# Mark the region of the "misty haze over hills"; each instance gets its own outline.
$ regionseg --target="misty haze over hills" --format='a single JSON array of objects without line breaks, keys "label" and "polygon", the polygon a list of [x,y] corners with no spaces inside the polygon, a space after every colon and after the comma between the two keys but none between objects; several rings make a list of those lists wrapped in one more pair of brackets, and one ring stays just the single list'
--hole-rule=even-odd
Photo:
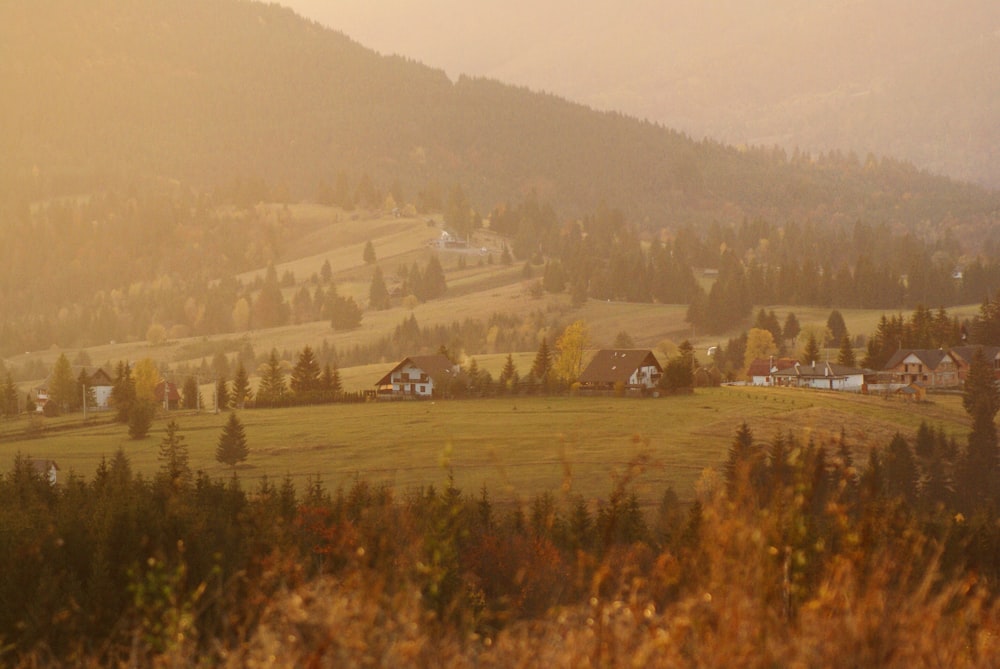
[{"label": "misty haze over hills", "polygon": [[1000,4],[992,0],[964,0],[958,3],[836,0],[803,3],[793,0],[699,2],[692,0],[569,3],[565,0],[551,2],[463,3],[452,0],[422,2],[350,0],[281,0],[300,13],[328,25],[383,53],[398,53],[446,71],[453,79],[460,74],[480,75],[551,92],[599,109],[621,111],[686,132],[696,139],[707,137],[735,144],[780,145],[787,150],[856,152],[862,159],[870,152],[908,160],[927,170],[995,187],[1000,186],[1000,45]]}]

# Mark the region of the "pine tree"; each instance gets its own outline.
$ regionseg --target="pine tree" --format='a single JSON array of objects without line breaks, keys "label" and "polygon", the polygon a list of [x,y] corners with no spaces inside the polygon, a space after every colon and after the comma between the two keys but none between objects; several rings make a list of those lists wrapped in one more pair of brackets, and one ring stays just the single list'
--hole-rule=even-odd
[{"label": "pine tree", "polygon": [[272,350],[261,378],[260,385],[257,392],[257,406],[280,406],[284,403],[288,392],[280,359],[278,357],[276,348]]},{"label": "pine tree", "polygon": [[288,322],[289,308],[283,297],[274,266],[269,263],[265,274],[265,278],[260,292],[253,303],[252,324],[254,328],[268,328],[283,325]]},{"label": "pine tree", "polygon": [[744,421],[738,429],[729,449],[727,462],[725,466],[725,473],[727,492],[730,498],[735,500],[743,485],[749,490],[751,476],[751,468],[755,459],[753,434],[748,424]]},{"label": "pine tree", "polygon": [[851,340],[849,335],[845,334],[840,341],[840,348],[838,353],[837,364],[849,367],[854,367],[856,364],[856,360],[853,349]]},{"label": "pine tree", "polygon": [[18,406],[18,390],[11,373],[7,371],[5,380],[0,393],[0,414],[8,416],[14,416],[19,413]]},{"label": "pine tree", "polygon": [[917,497],[918,471],[915,459],[909,444],[900,433],[896,433],[891,441],[885,454],[884,461],[885,480],[888,494],[892,497],[899,497],[909,504],[913,504]]},{"label": "pine tree", "polygon": [[249,455],[249,449],[244,428],[235,412],[231,412],[228,420],[218,441],[215,455],[218,462],[235,468],[237,464],[247,459]]},{"label": "pine tree", "polygon": [[188,447],[184,444],[185,436],[178,434],[179,426],[175,420],[171,420],[166,427],[166,433],[161,441],[159,449],[159,458],[161,462],[160,477],[169,487],[175,490],[186,488],[191,481],[192,475],[189,464]]},{"label": "pine tree", "polygon": [[415,294],[423,301],[434,299],[443,296],[446,291],[446,281],[443,269],[437,256],[433,254],[428,261],[427,265],[421,277],[420,286],[420,291]]},{"label": "pine tree", "polygon": [[225,376],[220,375],[216,383],[216,410],[218,411],[229,406],[231,398],[228,387],[228,383]]},{"label": "pine tree", "polygon": [[323,391],[331,394],[335,396],[342,392],[342,387],[339,370],[336,366],[331,367],[330,363],[325,363],[320,383]]},{"label": "pine tree", "polygon": [[197,380],[192,375],[185,378],[182,388],[182,406],[186,409],[197,409],[201,407],[200,392]]},{"label": "pine tree", "polygon": [[658,385],[665,390],[676,391],[694,388],[694,371],[696,362],[694,356],[694,349],[688,340],[684,340],[678,348],[678,354],[668,362]]},{"label": "pine tree", "polygon": [[352,297],[346,297],[338,295],[332,291],[328,297],[328,301],[331,326],[334,330],[348,330],[356,328],[361,323],[362,315],[361,309]]},{"label": "pine tree", "polygon": [[147,401],[136,401],[130,408],[128,415],[128,435],[134,440],[142,439],[146,437],[152,424],[156,409],[155,405]]},{"label": "pine tree", "polygon": [[974,353],[965,384],[963,396],[963,406],[972,418],[973,424],[968,439],[968,444],[960,469],[959,489],[968,509],[987,506],[1000,501],[1000,453],[994,419],[1000,407],[1000,392],[997,388],[990,360],[981,347]]},{"label": "pine tree", "polygon": [[519,379],[519,376],[511,353],[508,353],[504,366],[499,377],[498,382],[503,391],[511,391],[515,389]]},{"label": "pine tree", "polygon": [[552,360],[551,355],[547,341],[544,337],[535,356],[530,373],[532,377],[542,384],[543,389],[547,389],[551,374],[552,366]]},{"label": "pine tree", "polygon": [[374,247],[372,241],[369,239],[366,243],[363,252],[363,261],[367,264],[372,264],[376,262],[376,255]]},{"label": "pine tree", "polygon": [[248,401],[252,400],[252,393],[247,373],[241,359],[238,363],[233,382],[233,389],[231,395],[230,402],[233,408],[243,409]]},{"label": "pine tree", "polygon": [[833,310],[829,315],[826,326],[830,333],[830,340],[824,344],[831,346],[836,343],[840,343],[844,337],[848,334],[846,325],[842,315],[838,310]]},{"label": "pine tree", "polygon": [[116,410],[116,421],[124,423],[128,422],[129,414],[136,401],[136,393],[134,380],[131,373],[131,369],[128,363],[119,361],[116,370],[116,375],[111,394],[111,402]]},{"label": "pine tree", "polygon": [[797,337],[801,330],[799,322],[797,318],[793,312],[789,312],[786,317],[785,323],[782,329],[782,336],[784,340],[793,340]]},{"label": "pine tree", "polygon": [[390,303],[390,295],[386,286],[381,268],[376,264],[373,274],[369,291],[369,305],[373,308],[379,310],[389,309]]},{"label": "pine tree", "polygon": [[800,362],[804,365],[814,365],[820,361],[821,352],[815,336],[811,332],[802,353],[800,357]]},{"label": "pine tree", "polygon": [[307,345],[301,350],[296,364],[292,371],[290,384],[293,392],[300,395],[304,395],[319,390],[320,386],[320,368],[311,348]]}]

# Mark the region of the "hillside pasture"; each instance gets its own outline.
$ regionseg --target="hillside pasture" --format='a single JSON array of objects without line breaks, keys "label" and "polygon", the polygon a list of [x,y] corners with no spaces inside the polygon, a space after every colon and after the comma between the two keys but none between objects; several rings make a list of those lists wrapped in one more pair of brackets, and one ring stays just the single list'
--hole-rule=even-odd
[{"label": "hillside pasture", "polygon": [[[263,477],[275,481],[289,475],[301,491],[309,480],[320,480],[329,490],[349,485],[358,478],[405,492],[429,485],[442,486],[452,474],[456,486],[473,495],[483,487],[507,502],[524,502],[539,494],[578,495],[592,502],[606,498],[618,481],[630,480],[645,507],[655,505],[669,486],[684,499],[692,499],[695,485],[705,468],[720,470],[737,427],[745,420],[759,441],[768,441],[779,433],[833,448],[842,431],[862,463],[871,445],[886,445],[896,431],[911,437],[923,419],[963,441],[969,425],[958,396],[934,396],[933,401],[915,405],[895,400],[830,392],[726,386],[681,396],[646,400],[581,397],[516,397],[482,400],[376,402],[240,411],[251,450],[250,458],[234,470],[246,486],[256,486]],[[65,478],[71,470],[89,479],[101,461],[122,448],[136,471],[152,477],[158,468],[158,448],[167,420],[160,416],[146,440],[130,440],[125,426],[109,422],[107,415],[99,415],[100,423],[83,424],[78,418],[36,419],[43,428],[38,437],[27,438],[28,419],[0,423],[0,468],[8,470],[16,453],[57,461]],[[233,470],[216,462],[213,454],[226,414],[174,412],[190,452],[191,468],[228,479]]]}]

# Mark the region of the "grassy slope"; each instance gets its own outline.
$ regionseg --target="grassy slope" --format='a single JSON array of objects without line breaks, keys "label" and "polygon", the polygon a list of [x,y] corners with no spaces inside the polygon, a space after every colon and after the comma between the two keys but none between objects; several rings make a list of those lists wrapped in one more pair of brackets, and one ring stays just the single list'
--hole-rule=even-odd
[{"label": "grassy slope", "polygon": [[[568,294],[530,296],[531,280],[522,280],[520,263],[508,268],[498,263],[500,242],[486,231],[472,242],[476,249],[483,245],[494,252],[492,264],[477,252],[439,250],[449,287],[446,297],[410,308],[399,305],[385,311],[365,311],[361,327],[351,332],[334,332],[325,320],[271,329],[177,340],[154,346],[142,341],[108,344],[87,349],[94,365],[146,357],[168,364],[201,362],[204,352],[189,353],[201,342],[248,339],[258,353],[272,349],[296,351],[306,344],[319,345],[324,339],[341,349],[388,334],[412,312],[422,326],[468,318],[485,320],[495,312],[529,313],[558,311],[565,323],[582,318],[588,325],[593,348],[610,346],[618,332],[627,331],[638,346],[653,347],[666,339],[676,343],[688,338],[699,352],[739,334],[747,325],[741,323],[730,332],[716,336],[698,335],[684,319],[687,306],[590,301],[578,309],[571,309]],[[371,238],[388,285],[394,286],[397,268],[417,262],[422,268],[433,251],[426,243],[439,237],[442,224],[429,225],[424,217],[396,219],[389,215],[349,213],[313,204],[297,204],[286,207],[292,228],[306,231],[299,235],[292,232],[276,267],[280,277],[288,270],[312,289],[311,276],[318,273],[325,259],[330,261],[338,293],[354,297],[362,305],[366,304],[373,268],[362,261],[364,243]],[[852,335],[873,333],[882,311],[840,310]],[[768,305],[783,323],[786,313],[793,311],[802,325],[825,324],[830,309]],[[373,374],[343,370],[349,389],[368,388],[385,371],[373,370]],[[50,368],[61,351],[52,349],[9,358],[14,365],[21,365],[29,358],[37,358]],[[950,314],[965,318],[978,312],[978,304],[949,310]],[[289,302],[300,285],[284,290]],[[263,269],[239,277],[248,282]],[[467,267],[458,269],[458,259],[464,255]],[[285,207],[272,206],[272,216]],[[76,351],[67,351],[72,360]]]},{"label": "grassy slope", "polygon": [[[319,477],[330,488],[349,484],[356,476],[406,491],[425,484],[443,485],[450,466],[458,486],[472,495],[483,485],[501,498],[526,500],[543,491],[580,493],[587,499],[605,498],[618,478],[632,471],[630,463],[645,460],[637,486],[645,505],[655,504],[666,487],[671,485],[684,498],[691,498],[697,478],[705,468],[723,464],[733,433],[745,419],[760,439],[769,439],[779,432],[826,445],[834,444],[842,428],[862,459],[866,444],[886,444],[896,430],[911,435],[923,419],[963,440],[969,425],[957,396],[938,396],[918,409],[899,401],[829,392],[752,388],[701,389],[693,395],[656,400],[604,398],[513,398],[492,400],[374,403],[241,412],[252,455],[237,471],[249,486],[265,475],[274,480],[290,474],[301,489],[309,477]],[[26,419],[0,424],[0,463],[10,463],[17,452],[56,460],[66,476],[71,469],[90,479],[102,456],[110,457],[121,446],[137,470],[151,476],[158,468],[157,453],[167,419],[158,418],[148,439],[130,441],[125,426],[111,423],[48,431],[39,439],[25,439]],[[231,471],[214,460],[214,449],[226,415],[175,413],[190,452],[192,466],[213,476],[228,477]],[[50,425],[74,422],[80,418],[55,419]]]},{"label": "grassy slope", "polygon": [[[953,398],[944,398],[915,412],[903,405],[878,399],[777,390],[719,389],[656,403],[571,398],[358,405],[243,413],[255,457],[239,473],[248,477],[294,475],[302,484],[308,475],[321,475],[331,486],[343,483],[356,473],[404,487],[444,480],[439,458],[450,445],[458,484],[467,488],[489,487],[527,495],[561,486],[570,477],[573,489],[591,497],[607,494],[611,475],[640,453],[648,453],[656,463],[642,479],[649,485],[648,503],[668,483],[688,496],[700,469],[721,462],[738,422],[746,418],[763,439],[785,430],[826,439],[846,425],[850,439],[859,444],[867,434],[883,444],[897,428],[910,433],[924,416],[961,436],[966,420]],[[684,321],[684,306],[590,301],[574,311],[566,294],[532,297],[519,265],[508,267],[480,260],[479,252],[466,254],[466,268],[458,269],[459,251],[442,251],[441,258],[450,286],[446,297],[413,307],[365,313],[360,329],[337,334],[323,321],[259,331],[169,342],[155,347],[143,342],[108,344],[87,351],[95,364],[147,357],[169,364],[210,358],[212,341],[248,339],[259,354],[273,347],[294,351],[326,340],[341,349],[386,335],[412,312],[422,326],[465,318],[486,319],[495,312],[559,312],[564,323],[581,318],[588,324],[593,348],[608,346],[623,329],[642,347],[691,337],[698,353],[730,336],[697,337]],[[388,281],[400,264],[426,263],[428,242],[441,232],[422,218],[401,219],[347,215],[314,204],[289,207],[292,220],[308,232],[288,242],[277,272],[292,271],[301,282],[318,272],[324,260],[330,260],[338,290],[364,301],[372,269],[361,260],[364,241],[371,238]],[[135,467],[150,474],[155,470],[161,420],[148,440],[132,443],[121,425],[94,425],[81,430],[54,432],[42,440],[22,440],[27,421],[0,424],[0,463],[9,463],[16,451],[56,459],[63,468],[91,476],[101,456],[109,456],[121,445],[131,455]],[[191,445],[193,466],[217,476],[227,473],[214,461],[213,450],[224,417],[209,414],[178,417]],[[369,389],[395,360],[340,370],[347,390]],[[881,312],[841,310],[851,333],[872,332]],[[792,308],[802,324],[825,323],[829,309]],[[506,354],[474,355],[480,367],[498,376]],[[535,351],[515,352],[515,361],[522,374],[529,369]],[[50,366],[60,351],[50,350],[33,354]],[[973,306],[949,312],[961,316],[976,313]],[[204,385],[201,393],[211,404],[212,386]],[[788,308],[771,306],[783,322]],[[72,416],[45,425],[80,419]],[[496,239],[482,242],[497,249]]]}]

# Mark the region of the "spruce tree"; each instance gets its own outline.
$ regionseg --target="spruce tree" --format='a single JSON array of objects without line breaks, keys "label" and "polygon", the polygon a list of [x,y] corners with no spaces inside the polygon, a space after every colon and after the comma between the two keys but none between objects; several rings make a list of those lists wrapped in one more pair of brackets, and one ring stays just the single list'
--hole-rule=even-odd
[{"label": "spruce tree", "polygon": [[845,334],[840,341],[840,348],[838,353],[837,364],[853,368],[856,364],[856,360],[852,345],[852,343],[849,335]]},{"label": "spruce tree", "polygon": [[201,403],[199,395],[200,391],[196,377],[189,376],[185,378],[182,388],[182,408],[191,410],[201,408]]},{"label": "spruce tree", "polygon": [[386,286],[381,268],[376,264],[373,274],[369,290],[369,304],[371,308],[378,310],[384,310],[389,308],[390,304],[390,295]]},{"label": "spruce tree", "polygon": [[11,373],[7,371],[5,380],[2,389],[0,389],[0,413],[7,416],[14,416],[19,413],[18,400],[18,390]]},{"label": "spruce tree", "polygon": [[330,363],[325,363],[320,383],[324,392],[329,393],[335,396],[342,392],[342,387],[339,370],[336,366],[331,367]]},{"label": "spruce tree", "polygon": [[159,449],[159,458],[161,462],[160,477],[171,489],[178,490],[187,487],[191,480],[192,474],[189,464],[188,447],[184,444],[185,436],[178,434],[179,426],[175,420],[171,420],[166,427],[166,433],[161,441]]},{"label": "spruce tree", "polygon": [[962,404],[973,420],[972,430],[968,437],[968,444],[960,469],[959,488],[968,510],[985,507],[1000,501],[1000,467],[997,432],[994,419],[1000,407],[1000,393],[997,388],[991,361],[980,347],[974,353],[965,384]]},{"label": "spruce tree", "polygon": [[252,398],[252,393],[247,373],[241,359],[238,363],[233,382],[233,387],[231,395],[230,402],[233,408],[243,409],[248,401]]},{"label": "spruce tree", "polygon": [[504,366],[501,371],[498,381],[502,391],[513,391],[516,387],[519,377],[516,367],[513,360],[512,354],[508,353]]},{"label": "spruce tree", "polygon": [[311,348],[307,345],[301,351],[295,366],[292,371],[290,384],[293,392],[299,395],[305,395],[320,389],[320,370],[319,365]]},{"label": "spruce tree", "polygon": [[272,349],[257,392],[257,406],[280,406],[285,402],[287,391],[283,370],[276,349]]},{"label": "spruce tree", "polygon": [[793,312],[789,312],[786,317],[784,325],[782,329],[782,336],[784,340],[793,340],[797,337],[801,330],[799,322],[797,318]]},{"label": "spruce tree", "polygon": [[415,294],[423,301],[434,299],[443,296],[446,291],[446,281],[443,269],[437,256],[433,254],[428,261],[427,265],[421,277],[420,285],[421,291]]},{"label": "spruce tree", "polygon": [[289,315],[289,307],[284,299],[274,266],[270,263],[267,268],[261,291],[253,302],[252,323],[253,328],[268,328],[287,324]]},{"label": "spruce tree", "polygon": [[216,410],[218,411],[229,406],[230,402],[230,395],[228,387],[228,383],[225,376],[220,375],[216,383]]},{"label": "spruce tree", "polygon": [[152,424],[156,409],[155,405],[147,401],[136,401],[131,406],[128,413],[128,435],[134,440],[142,439],[146,437]]},{"label": "spruce tree", "polygon": [[547,389],[551,374],[552,366],[552,359],[550,350],[547,342],[547,338],[543,338],[535,357],[530,372],[532,377],[542,384],[543,389]]},{"label": "spruce tree", "polygon": [[228,420],[218,441],[215,455],[218,462],[235,468],[237,464],[247,459],[249,450],[244,428],[235,412],[231,412]]},{"label": "spruce tree", "polygon": [[885,453],[883,462],[887,491],[891,497],[902,498],[907,504],[913,504],[916,500],[917,495],[918,471],[915,458],[908,442],[900,433],[896,433]]},{"label": "spruce tree", "polygon": [[116,374],[111,393],[111,402],[116,410],[116,421],[124,423],[128,423],[129,414],[136,401],[136,394],[135,383],[131,373],[131,369],[128,363],[119,361],[116,370]]},{"label": "spruce tree", "polygon": [[810,334],[802,353],[800,357],[800,362],[804,365],[814,365],[820,361],[821,351],[814,335]]},{"label": "spruce tree", "polygon": [[376,255],[374,247],[372,241],[369,239],[366,243],[363,252],[363,261],[367,264],[372,264],[376,262]]}]

